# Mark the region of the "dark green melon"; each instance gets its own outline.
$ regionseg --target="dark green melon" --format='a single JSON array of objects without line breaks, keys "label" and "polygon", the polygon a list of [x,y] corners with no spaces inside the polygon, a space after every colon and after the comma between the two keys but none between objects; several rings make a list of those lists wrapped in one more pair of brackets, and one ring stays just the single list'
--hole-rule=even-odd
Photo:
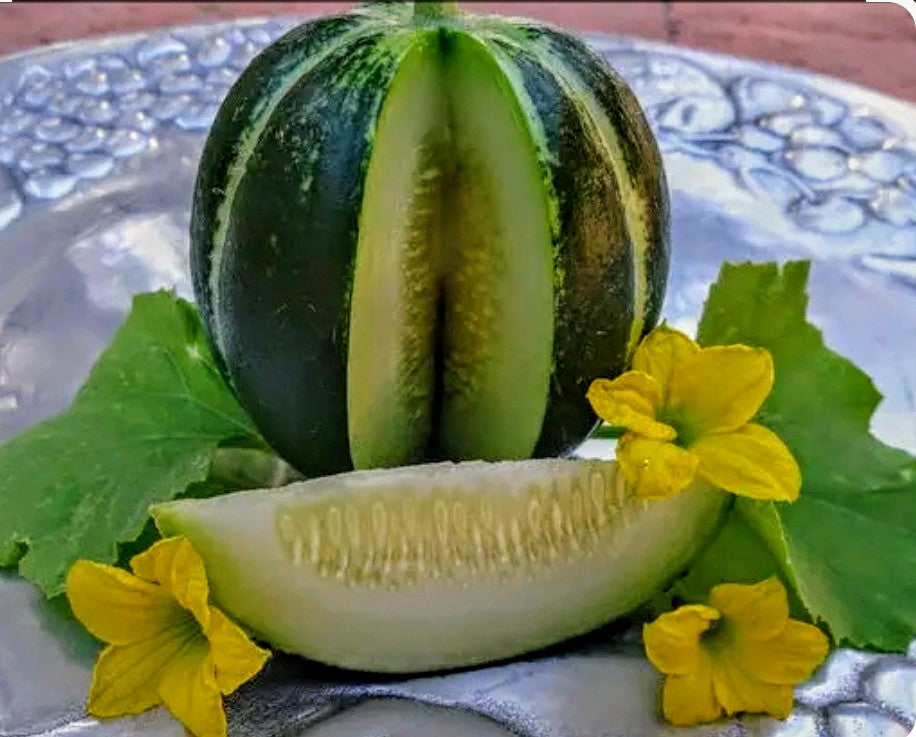
[{"label": "dark green melon", "polygon": [[592,379],[624,370],[639,339],[657,320],[668,271],[668,199],[660,155],[642,111],[628,87],[583,43],[560,31],[528,21],[463,15],[443,3],[373,5],[301,25],[267,48],[240,77],[220,109],[202,155],[193,206],[190,252],[195,292],[213,347],[232,386],[264,435],[284,457],[309,476],[360,468],[397,466],[427,460],[512,459],[563,454],[576,446],[596,424],[584,395]]}]

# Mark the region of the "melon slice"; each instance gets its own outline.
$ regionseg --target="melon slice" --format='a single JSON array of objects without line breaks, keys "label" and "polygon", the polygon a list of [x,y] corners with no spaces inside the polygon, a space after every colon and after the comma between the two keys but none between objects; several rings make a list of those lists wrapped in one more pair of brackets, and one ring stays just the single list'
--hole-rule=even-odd
[{"label": "melon slice", "polygon": [[215,604],[276,648],[340,667],[381,672],[418,672],[483,663],[535,650],[593,629],[638,607],[683,568],[716,527],[725,502],[723,493],[697,484],[670,500],[641,500],[631,497],[614,461],[542,459],[522,461],[441,463],[343,474],[296,483],[278,489],[241,492],[204,500],[181,500],[153,506],[152,514],[163,536],[185,535],[204,558]]}]

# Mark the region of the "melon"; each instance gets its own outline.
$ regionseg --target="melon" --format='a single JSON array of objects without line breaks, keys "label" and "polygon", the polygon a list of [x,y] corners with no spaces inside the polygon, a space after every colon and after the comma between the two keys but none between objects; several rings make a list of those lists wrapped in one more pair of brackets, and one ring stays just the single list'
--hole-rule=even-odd
[{"label": "melon", "polygon": [[606,62],[574,36],[532,21],[463,14],[448,3],[378,3],[304,23],[269,46],[243,72],[218,112],[202,153],[193,201],[190,254],[195,295],[222,372],[268,442],[306,476],[434,461],[505,460],[562,455],[575,448],[597,423],[584,397],[591,380],[625,370],[637,342],[657,321],[668,272],[668,198],[659,150],[634,94]]},{"label": "melon", "polygon": [[295,483],[280,488],[239,492],[203,500],[180,500],[153,506],[152,514],[163,536],[185,535],[204,560],[214,603],[274,648],[340,667],[377,672],[418,672],[473,665],[530,652],[589,631],[635,609],[680,572],[717,527],[727,495],[700,483],[669,499],[635,499],[613,461],[539,459],[521,461],[440,463],[352,472]]}]

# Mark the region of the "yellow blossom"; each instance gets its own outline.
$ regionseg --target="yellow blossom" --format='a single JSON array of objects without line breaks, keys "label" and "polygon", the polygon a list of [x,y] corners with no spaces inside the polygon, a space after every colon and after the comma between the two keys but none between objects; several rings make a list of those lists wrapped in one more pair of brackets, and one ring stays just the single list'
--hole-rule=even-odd
[{"label": "yellow blossom", "polygon": [[823,661],[828,651],[828,640],[818,627],[789,618],[786,590],[777,579],[771,578],[753,585],[725,584],[713,587],[707,605],[687,605],[662,615],[642,630],[648,659],[667,676],[663,692],[663,712],[666,719],[675,725],[693,725],[740,712],[767,713],[780,718],[786,718],[792,710],[793,696],[792,685],[806,680]]},{"label": "yellow blossom", "polygon": [[801,480],[799,468],[787,447],[773,431],[751,421],[772,388],[774,377],[773,361],[767,350],[738,345],[701,348],[681,332],[662,326],[649,333],[635,351],[632,369],[613,380],[597,379],[590,386],[587,397],[596,413],[606,422],[629,430],[618,441],[617,458],[622,472],[639,497],[669,497],[683,490],[697,477],[723,490],[758,499],[794,501],[800,492]]},{"label": "yellow blossom", "polygon": [[225,614],[208,604],[209,589],[202,560],[185,537],[163,539],[130,561],[134,576],[121,569],[84,560],[77,561],[68,573],[67,593],[73,613],[94,636],[108,644],[95,663],[88,702],[89,714],[101,718],[140,713],[162,703],[197,737],[224,737],[227,730],[221,696],[231,693],[261,670],[269,653],[255,646]]}]

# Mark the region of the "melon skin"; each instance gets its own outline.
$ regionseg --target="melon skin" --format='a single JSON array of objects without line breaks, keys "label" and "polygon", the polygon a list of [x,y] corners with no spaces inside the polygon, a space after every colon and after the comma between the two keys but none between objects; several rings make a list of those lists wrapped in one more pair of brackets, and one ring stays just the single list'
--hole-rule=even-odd
[{"label": "melon skin", "polygon": [[[221,370],[267,441],[305,476],[429,461],[545,457],[570,453],[594,427],[597,420],[584,398],[591,380],[623,372],[639,339],[657,322],[668,273],[668,195],[658,147],[634,95],[602,59],[569,34],[529,21],[468,16],[414,19],[409,4],[393,4],[310,21],[272,44],[240,75],[216,117],[202,156],[193,200],[190,255],[195,296]],[[497,170],[478,165],[463,180],[447,179],[428,199],[444,234],[420,233],[413,243],[375,238],[361,225],[387,210],[410,212],[409,203],[389,201],[366,181],[406,120],[385,118],[412,89],[422,89],[426,105],[469,111],[462,122],[448,115],[417,135],[416,146],[429,144],[452,173],[470,160],[498,161],[500,136],[484,134],[513,122],[511,139],[530,161],[519,163],[519,194],[508,191]],[[389,311],[364,296],[392,280],[366,277],[382,249],[403,253],[438,237],[440,256],[430,255],[430,281],[440,291],[416,309],[408,297],[419,274],[404,267],[401,294]],[[478,308],[480,298],[448,283],[451,252],[465,253],[480,240],[489,258],[481,293],[495,295],[493,309]],[[481,231],[458,236],[450,223],[471,213],[477,213]],[[404,77],[432,67],[443,77],[437,88]],[[393,183],[413,177],[421,194],[426,170],[385,172]],[[360,335],[379,333],[375,348],[365,337],[356,356],[351,331],[367,317]],[[468,126],[480,127],[480,150],[458,153],[449,142],[465,140],[472,149],[478,132]],[[391,314],[393,327],[372,327],[372,313]],[[480,70],[476,78],[457,78],[469,64]],[[472,352],[471,369],[454,358]],[[474,107],[484,97],[494,100],[486,110]],[[469,202],[457,218],[453,202]],[[525,228],[537,219],[536,238]],[[390,369],[388,355],[401,362]]]},{"label": "melon skin", "polygon": [[544,459],[524,461],[443,463],[343,474],[266,490],[241,492],[204,500],[182,500],[153,506],[151,512],[163,536],[184,535],[203,557],[214,603],[272,647],[339,667],[372,672],[413,673],[476,665],[531,652],[585,633],[635,609],[683,570],[717,527],[727,501],[725,493],[698,484],[666,500],[637,500],[629,494],[614,462]]}]

